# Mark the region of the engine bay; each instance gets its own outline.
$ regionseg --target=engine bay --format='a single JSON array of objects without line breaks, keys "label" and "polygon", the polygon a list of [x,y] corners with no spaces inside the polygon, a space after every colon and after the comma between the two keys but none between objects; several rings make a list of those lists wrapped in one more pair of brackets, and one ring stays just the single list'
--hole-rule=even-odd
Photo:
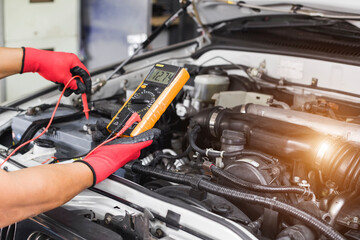
[{"label": "engine bay", "polygon": [[[140,157],[115,173],[112,179],[122,177],[159,195],[172,199],[176,202],[200,209],[242,226],[258,239],[318,239],[322,236],[331,239],[339,239],[344,236],[349,239],[359,239],[360,209],[359,203],[360,153],[358,146],[360,142],[360,114],[359,95],[346,93],[339,90],[322,87],[315,73],[309,85],[293,82],[282,77],[276,79],[267,69],[266,60],[249,65],[234,63],[223,54],[196,62],[190,58],[166,60],[172,64],[184,67],[190,74],[190,79],[154,126],[163,132],[157,142],[143,151]],[[59,108],[52,126],[43,137],[14,155],[11,159],[27,167],[43,164],[59,164],[79,160],[101,142],[96,131],[109,122],[130,96],[151,66],[134,62],[125,76],[119,76],[109,84],[101,86],[101,72],[93,77],[97,83],[90,103],[90,121],[87,122],[81,111],[81,99],[75,97],[64,102]],[[117,233],[124,239],[173,239],[167,223],[143,209],[141,214],[122,209],[122,213],[114,214],[114,206],[98,202],[99,206],[82,204],[76,199],[64,206],[69,210],[86,210],[82,216]],[[12,118],[10,129],[3,131],[3,136],[1,155],[4,156],[17,146],[35,136],[46,126],[54,106],[51,102],[32,105]],[[183,229],[188,235],[177,235],[181,239],[206,238],[206,233],[197,235]],[[288,73],[290,77],[300,72],[296,69]],[[11,162],[4,168],[11,170]],[[173,222],[178,217],[174,211]]]}]

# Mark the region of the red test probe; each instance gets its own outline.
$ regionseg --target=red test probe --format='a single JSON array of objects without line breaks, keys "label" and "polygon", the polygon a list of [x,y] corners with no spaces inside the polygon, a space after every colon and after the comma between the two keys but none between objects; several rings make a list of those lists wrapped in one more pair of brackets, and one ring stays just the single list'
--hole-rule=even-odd
[{"label": "red test probe", "polygon": [[[86,119],[89,120],[89,111],[90,111],[88,107],[87,97],[86,93],[82,93],[81,95],[82,97],[83,107],[83,111],[85,114]],[[83,79],[79,76],[77,76],[79,75],[75,76],[72,78],[77,77],[78,77],[82,83],[84,83]]]},{"label": "red test probe", "polygon": [[141,121],[141,119],[137,112],[134,112],[126,122],[124,126],[116,135],[111,138],[107,140],[106,140],[100,144],[90,152],[88,153],[84,159],[88,157],[96,150],[100,147],[104,145],[109,142],[110,142],[119,137],[130,127],[135,123]]}]

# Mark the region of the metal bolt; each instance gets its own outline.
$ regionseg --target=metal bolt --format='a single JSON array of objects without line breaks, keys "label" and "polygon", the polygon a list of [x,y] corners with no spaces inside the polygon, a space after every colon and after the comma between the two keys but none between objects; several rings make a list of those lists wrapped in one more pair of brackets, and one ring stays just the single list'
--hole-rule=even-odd
[{"label": "metal bolt", "polygon": [[89,127],[89,125],[88,124],[84,124],[83,126],[83,130],[86,131],[88,131]]},{"label": "metal bolt", "polygon": [[280,173],[280,169],[277,167],[273,167],[271,170],[271,174],[274,175],[278,175]]},{"label": "metal bolt", "polygon": [[281,78],[278,82],[279,85],[284,85],[285,79],[283,78]]},{"label": "metal bolt", "polygon": [[270,104],[274,102],[274,100],[271,96],[270,98],[268,98],[266,103]]},{"label": "metal bolt", "polygon": [[260,64],[260,66],[259,67],[263,69],[266,68],[266,62],[264,59]]},{"label": "metal bolt", "polygon": [[30,107],[32,108],[28,108],[26,112],[26,115],[28,115],[32,116],[36,114],[37,113],[36,108]]},{"label": "metal bolt", "polygon": [[306,111],[310,111],[312,107],[313,106],[309,103],[305,103],[304,106],[304,110]]},{"label": "metal bolt", "polygon": [[296,176],[294,176],[293,181],[296,183],[300,182],[300,177]]},{"label": "metal bolt", "polygon": [[164,235],[163,231],[159,228],[157,229],[156,229],[155,233],[156,237],[160,238],[164,236]]},{"label": "metal bolt", "polygon": [[104,220],[105,224],[110,224],[110,223],[112,219],[113,218],[109,215],[107,216],[106,216]]},{"label": "metal bolt", "polygon": [[318,79],[316,78],[312,78],[311,85],[312,86],[316,87],[318,84]]},{"label": "metal bolt", "polygon": [[337,187],[335,182],[329,180],[327,181],[326,182],[326,186],[331,189],[336,189]]}]

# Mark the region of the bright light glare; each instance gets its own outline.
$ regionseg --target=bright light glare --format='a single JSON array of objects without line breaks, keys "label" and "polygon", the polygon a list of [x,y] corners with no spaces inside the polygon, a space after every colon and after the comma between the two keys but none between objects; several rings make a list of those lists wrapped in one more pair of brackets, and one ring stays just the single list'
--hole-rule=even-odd
[{"label": "bright light glare", "polygon": [[329,149],[330,145],[327,141],[324,141],[324,143],[323,141],[319,147],[317,155],[317,157],[321,159]]}]

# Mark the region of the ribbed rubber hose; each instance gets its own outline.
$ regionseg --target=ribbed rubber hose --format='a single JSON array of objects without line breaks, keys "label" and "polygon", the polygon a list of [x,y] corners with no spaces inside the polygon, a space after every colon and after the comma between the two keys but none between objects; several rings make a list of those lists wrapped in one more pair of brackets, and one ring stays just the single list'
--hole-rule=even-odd
[{"label": "ribbed rubber hose", "polygon": [[253,194],[245,193],[226,187],[216,184],[204,179],[204,176],[200,175],[190,175],[175,173],[151,167],[148,167],[137,164],[132,165],[126,165],[126,168],[138,173],[140,173],[165,180],[173,182],[192,186],[196,185],[200,189],[215,194],[239,200],[258,205],[275,210],[279,212],[295,218],[301,221],[318,231],[326,237],[335,240],[347,240],[331,226],[314,216],[290,205],[274,199],[267,198]]},{"label": "ribbed rubber hose", "polygon": [[222,170],[214,165],[213,164],[210,168],[212,173],[216,176],[217,176],[226,180],[242,188],[248,189],[249,190],[258,192],[275,193],[291,193],[302,194],[306,194],[307,192],[304,188],[296,187],[282,187],[267,185],[263,185],[250,182],[244,180],[235,176],[232,174]]},{"label": "ribbed rubber hose", "polygon": [[228,197],[236,199],[263,206],[295,218],[303,222],[307,225],[322,233],[326,237],[330,239],[344,240],[347,239],[339,233],[331,226],[314,216],[290,205],[277,200],[263,197],[252,194],[245,193],[241,192],[225,187],[219,185],[205,180],[201,180],[199,184],[199,189],[204,190],[211,193]]}]

